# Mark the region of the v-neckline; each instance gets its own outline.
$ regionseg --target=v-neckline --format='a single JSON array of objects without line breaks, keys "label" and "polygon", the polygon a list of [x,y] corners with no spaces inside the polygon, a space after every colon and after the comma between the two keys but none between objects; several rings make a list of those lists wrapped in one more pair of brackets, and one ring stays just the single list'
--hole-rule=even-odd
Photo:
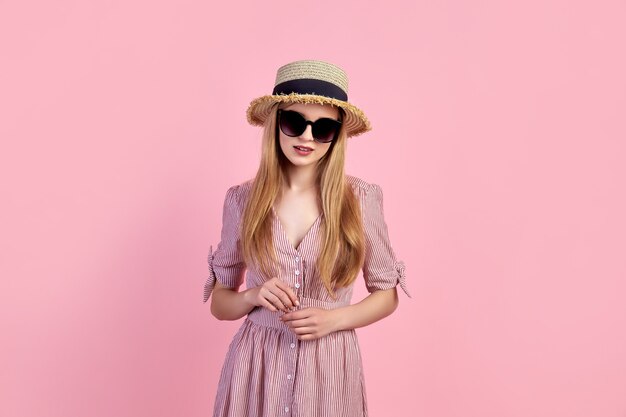
[{"label": "v-neckline", "polygon": [[285,239],[289,245],[294,251],[298,252],[302,244],[307,238],[313,229],[320,220],[322,216],[322,211],[311,225],[300,241],[296,247],[290,240],[274,207],[272,205],[272,212],[275,219],[278,224],[278,226]]}]

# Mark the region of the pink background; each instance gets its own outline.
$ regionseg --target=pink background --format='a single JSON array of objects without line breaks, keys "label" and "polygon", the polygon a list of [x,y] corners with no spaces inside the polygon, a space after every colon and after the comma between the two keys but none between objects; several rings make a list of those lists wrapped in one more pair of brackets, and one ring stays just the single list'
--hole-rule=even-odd
[{"label": "pink background", "polygon": [[[625,195],[626,115],[625,3],[621,1],[432,2],[290,1],[265,2],[137,1],[30,1],[0,0],[0,177],[2,194],[0,313],[0,415],[4,417],[56,416],[210,416],[221,362],[239,322],[218,322],[201,301],[209,244],[218,244],[223,198],[228,187],[253,176],[258,161],[260,130],[246,124],[244,112],[251,98],[271,92],[277,66],[296,59],[322,59],[341,65],[350,75],[350,99],[369,115],[375,130],[350,140],[348,172],[383,186],[387,221],[397,257],[406,261],[411,300],[401,294],[401,305],[393,316],[360,331],[371,416],[480,417],[626,417],[626,201]],[[355,301],[366,295],[361,282]]]}]

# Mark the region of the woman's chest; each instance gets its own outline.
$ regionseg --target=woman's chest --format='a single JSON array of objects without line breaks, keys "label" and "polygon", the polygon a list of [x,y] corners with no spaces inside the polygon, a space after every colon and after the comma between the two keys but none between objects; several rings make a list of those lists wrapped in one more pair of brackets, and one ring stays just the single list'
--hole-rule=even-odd
[{"label": "woman's chest", "polygon": [[292,247],[297,248],[311,230],[316,224],[321,214],[315,195],[305,195],[295,196],[285,195],[274,206],[273,213],[281,229],[283,229],[278,232],[282,232]]}]

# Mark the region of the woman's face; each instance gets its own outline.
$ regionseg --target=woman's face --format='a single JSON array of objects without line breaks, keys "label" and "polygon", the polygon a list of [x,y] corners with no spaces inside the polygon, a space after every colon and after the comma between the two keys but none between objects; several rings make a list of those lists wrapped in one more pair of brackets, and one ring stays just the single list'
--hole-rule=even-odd
[{"label": "woman's face", "polygon": [[[285,135],[278,127],[280,148],[287,159],[295,166],[308,166],[312,164],[316,164],[329,150],[331,143],[321,143],[314,141],[312,134],[312,125],[307,125],[306,129],[300,136],[292,137]],[[329,105],[293,103],[283,108],[283,110],[289,110],[298,112],[307,120],[314,122],[320,118],[331,118],[337,120],[339,119],[339,108]]]}]

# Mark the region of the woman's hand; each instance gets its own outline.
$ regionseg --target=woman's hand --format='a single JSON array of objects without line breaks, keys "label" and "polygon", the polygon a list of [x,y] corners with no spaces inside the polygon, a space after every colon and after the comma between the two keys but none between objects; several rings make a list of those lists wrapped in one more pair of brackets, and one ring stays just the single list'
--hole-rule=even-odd
[{"label": "woman's hand", "polygon": [[245,291],[244,298],[250,303],[256,306],[264,307],[274,312],[280,310],[284,312],[288,312],[300,304],[293,290],[283,282],[276,277],[266,281],[263,285]]},{"label": "woman's hand", "polygon": [[312,340],[320,338],[329,334],[337,330],[338,318],[336,310],[328,310],[317,308],[306,308],[304,309],[284,314],[281,318],[296,334],[299,340]]}]

